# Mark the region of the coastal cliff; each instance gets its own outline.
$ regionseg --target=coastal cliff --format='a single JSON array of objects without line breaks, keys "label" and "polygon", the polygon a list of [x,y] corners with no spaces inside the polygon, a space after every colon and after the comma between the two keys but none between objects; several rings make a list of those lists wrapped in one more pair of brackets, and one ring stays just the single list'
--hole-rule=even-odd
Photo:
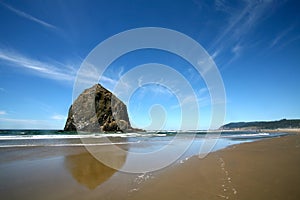
[{"label": "coastal cliff", "polygon": [[126,105],[114,95],[109,91],[103,87],[99,84],[97,84],[92,87],[83,91],[74,102],[71,106],[69,110],[68,117],[64,129],[66,131],[76,131],[99,132],[124,132],[141,131],[141,130],[132,128],[129,119]]}]

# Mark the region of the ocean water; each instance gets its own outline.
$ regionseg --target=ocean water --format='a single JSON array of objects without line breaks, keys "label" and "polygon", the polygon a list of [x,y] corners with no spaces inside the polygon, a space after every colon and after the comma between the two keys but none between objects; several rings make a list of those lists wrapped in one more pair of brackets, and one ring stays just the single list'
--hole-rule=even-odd
[{"label": "ocean water", "polygon": [[204,131],[161,132],[157,132],[153,131],[149,132],[131,133],[111,133],[107,134],[99,133],[90,133],[64,132],[56,130],[0,130],[0,148],[15,148],[20,147],[24,148],[29,147],[65,147],[88,146],[120,145],[125,144],[129,145],[128,151],[140,153],[145,153],[158,150],[170,144],[175,139],[179,137],[176,141],[175,146],[188,141],[192,141],[185,153],[184,152],[185,157],[192,156],[198,154],[200,149],[204,142],[210,141],[214,141],[215,144],[211,150],[214,151],[236,144],[274,137],[278,137],[286,135],[288,133],[259,133],[247,131],[239,132],[224,132],[220,134],[212,133],[208,133]]}]

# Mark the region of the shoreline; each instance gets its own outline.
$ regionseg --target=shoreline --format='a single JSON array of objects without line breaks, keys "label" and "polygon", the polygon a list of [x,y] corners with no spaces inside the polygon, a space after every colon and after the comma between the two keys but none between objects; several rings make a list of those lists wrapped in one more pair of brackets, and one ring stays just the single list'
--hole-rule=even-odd
[{"label": "shoreline", "polygon": [[[51,196],[47,199],[60,199],[71,198],[75,200],[84,199],[123,199],[127,200],[150,199],[180,200],[185,199],[293,199],[299,199],[300,195],[298,188],[300,184],[300,174],[299,170],[300,162],[300,132],[294,132],[289,135],[238,144],[234,144],[222,149],[210,153],[205,157],[200,159],[198,155],[193,156],[181,163],[174,163],[168,167],[154,172],[141,174],[130,174],[109,168],[98,161],[90,155],[84,147],[37,147],[29,148],[25,151],[21,148],[1,149],[0,170],[0,183],[1,193],[9,199],[40,199],[51,192]],[[126,156],[121,156],[118,162],[126,162]],[[103,146],[103,151],[109,150]],[[17,193],[14,188],[18,188]]]},{"label": "shoreline", "polygon": [[[239,128],[235,129],[221,129],[216,131],[221,132],[225,132],[223,133],[230,132],[238,132],[247,131],[251,131],[259,133],[265,133],[263,132],[270,133],[276,133],[280,132],[291,133],[300,134],[300,128],[286,128],[270,129],[250,129]],[[213,132],[215,131],[210,131]]]},{"label": "shoreline", "polygon": [[[298,186],[300,185],[300,174],[299,170],[300,162],[300,132],[294,132],[295,134],[276,138],[272,138],[246,143],[234,145],[209,154],[204,158],[200,160],[198,156],[194,156],[182,164],[168,169],[160,174],[158,178],[147,183],[143,187],[132,199],[176,199],[206,199],[295,199],[299,199],[300,193]],[[149,194],[152,198],[146,198]]]}]

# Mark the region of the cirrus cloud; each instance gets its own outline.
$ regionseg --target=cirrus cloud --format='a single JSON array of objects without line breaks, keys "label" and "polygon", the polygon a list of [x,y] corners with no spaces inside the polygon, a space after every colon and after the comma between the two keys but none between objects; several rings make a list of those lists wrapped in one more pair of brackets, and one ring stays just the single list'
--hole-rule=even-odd
[{"label": "cirrus cloud", "polygon": [[4,115],[7,114],[6,111],[4,111],[0,110],[0,115]]}]

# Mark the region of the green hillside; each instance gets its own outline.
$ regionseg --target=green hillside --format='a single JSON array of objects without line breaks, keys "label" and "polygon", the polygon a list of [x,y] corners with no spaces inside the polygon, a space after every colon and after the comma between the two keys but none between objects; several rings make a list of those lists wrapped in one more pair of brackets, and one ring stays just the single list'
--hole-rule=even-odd
[{"label": "green hillside", "polygon": [[300,128],[300,119],[292,119],[290,120],[284,119],[277,121],[265,121],[247,122],[237,122],[226,124],[219,128],[222,129],[245,129],[249,128],[258,129],[270,129],[289,128]]}]

